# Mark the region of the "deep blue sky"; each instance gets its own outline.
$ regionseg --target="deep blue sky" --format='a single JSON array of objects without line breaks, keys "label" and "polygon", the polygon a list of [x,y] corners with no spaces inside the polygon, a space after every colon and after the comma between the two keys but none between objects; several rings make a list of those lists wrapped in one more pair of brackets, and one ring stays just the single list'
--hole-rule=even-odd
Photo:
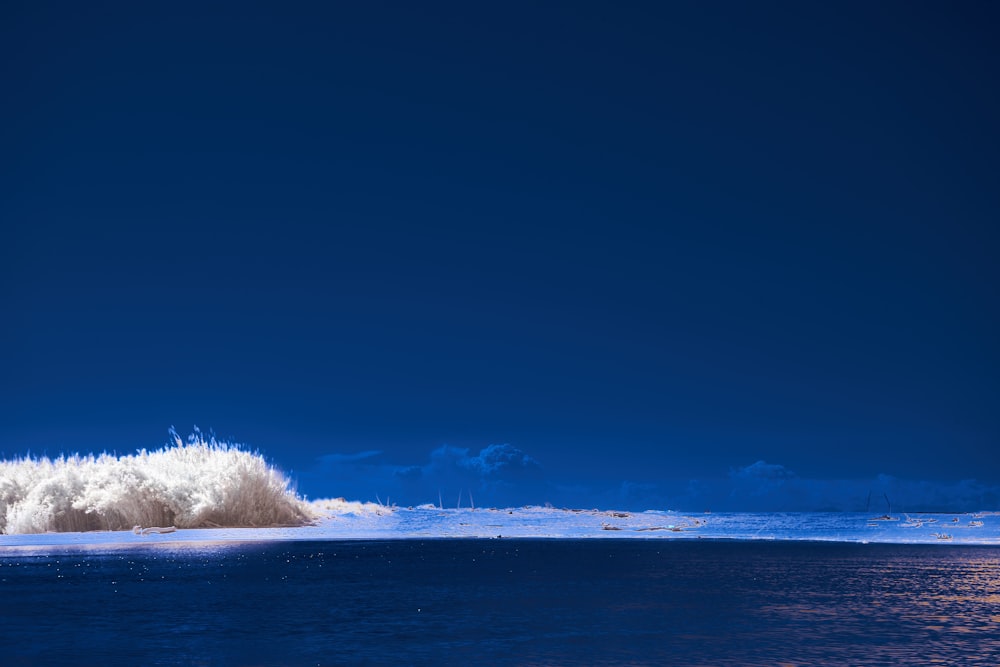
[{"label": "deep blue sky", "polygon": [[[43,3],[5,2],[0,14],[0,453],[129,450],[163,444],[169,425],[187,433],[194,424],[264,451],[311,495],[341,495],[336,484],[391,488],[379,474],[431,475],[432,451],[497,482],[518,502],[609,500],[608,489],[649,488],[668,499],[711,479],[871,480],[883,475],[946,486],[967,478],[1000,486],[998,270],[1000,67],[996,3],[664,3],[248,3]],[[532,473],[532,482],[490,470],[478,452],[491,443]]]}]

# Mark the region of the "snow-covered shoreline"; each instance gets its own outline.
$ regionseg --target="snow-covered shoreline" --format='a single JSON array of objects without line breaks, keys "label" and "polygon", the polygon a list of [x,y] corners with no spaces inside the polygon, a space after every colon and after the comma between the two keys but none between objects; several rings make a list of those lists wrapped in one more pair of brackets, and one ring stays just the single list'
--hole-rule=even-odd
[{"label": "snow-covered shoreline", "polygon": [[316,509],[322,517],[310,525],[289,527],[179,529],[165,534],[138,534],[132,531],[96,531],[0,535],[0,554],[29,548],[51,550],[68,547],[90,548],[290,541],[371,540],[461,538],[639,539],[783,540],[858,543],[1000,545],[1000,515],[993,513],[961,514],[926,514],[885,518],[859,513],[726,513],[697,515],[662,511],[628,512],[597,510],[573,510],[538,507],[495,509],[442,509],[429,505],[412,508],[392,508],[369,504],[330,501]]}]

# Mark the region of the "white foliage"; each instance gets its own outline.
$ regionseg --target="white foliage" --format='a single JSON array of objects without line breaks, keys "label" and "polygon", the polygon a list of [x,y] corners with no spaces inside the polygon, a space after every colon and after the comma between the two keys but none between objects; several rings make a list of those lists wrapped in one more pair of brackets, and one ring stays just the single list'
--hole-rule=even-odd
[{"label": "white foliage", "polygon": [[348,501],[343,498],[325,498],[310,501],[310,506],[322,513],[331,513],[337,515],[345,515],[364,516],[381,515],[395,511],[395,506],[388,506],[375,503],[358,501]]},{"label": "white foliage", "polygon": [[118,457],[106,454],[57,458],[25,458],[0,462],[0,532],[6,534],[98,530],[125,530],[134,526],[223,527],[248,527],[304,524],[315,518],[312,510],[290,490],[288,479],[258,455],[227,444],[198,436],[185,445],[177,438],[174,445],[156,451]]}]

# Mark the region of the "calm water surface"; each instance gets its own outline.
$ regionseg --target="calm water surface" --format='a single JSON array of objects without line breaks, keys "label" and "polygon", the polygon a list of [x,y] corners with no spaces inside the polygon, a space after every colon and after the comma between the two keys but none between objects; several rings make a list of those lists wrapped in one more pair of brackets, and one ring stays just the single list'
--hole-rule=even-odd
[{"label": "calm water surface", "polygon": [[437,540],[429,541],[276,543],[48,553],[9,550],[0,559],[0,665],[414,665],[434,664],[580,665],[625,664],[702,665],[1000,665],[1000,548],[803,543],[528,540]]}]

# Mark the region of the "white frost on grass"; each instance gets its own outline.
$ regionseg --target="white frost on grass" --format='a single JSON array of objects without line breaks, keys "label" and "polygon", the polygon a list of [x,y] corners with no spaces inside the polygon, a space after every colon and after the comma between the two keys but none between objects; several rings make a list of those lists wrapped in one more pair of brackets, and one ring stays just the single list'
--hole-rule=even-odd
[{"label": "white frost on grass", "polygon": [[24,458],[0,462],[0,534],[131,530],[133,526],[150,526],[187,528],[210,527],[246,527],[302,525],[316,518],[313,509],[289,490],[289,479],[266,462],[261,455],[198,434],[185,443],[175,436],[175,444],[150,453],[143,449],[134,455],[118,456],[107,454],[50,458]]},{"label": "white frost on grass", "polygon": [[319,499],[310,501],[309,504],[313,510],[322,515],[337,516],[368,516],[389,514],[395,510],[395,506],[387,506],[370,502],[348,501],[343,498]]}]

